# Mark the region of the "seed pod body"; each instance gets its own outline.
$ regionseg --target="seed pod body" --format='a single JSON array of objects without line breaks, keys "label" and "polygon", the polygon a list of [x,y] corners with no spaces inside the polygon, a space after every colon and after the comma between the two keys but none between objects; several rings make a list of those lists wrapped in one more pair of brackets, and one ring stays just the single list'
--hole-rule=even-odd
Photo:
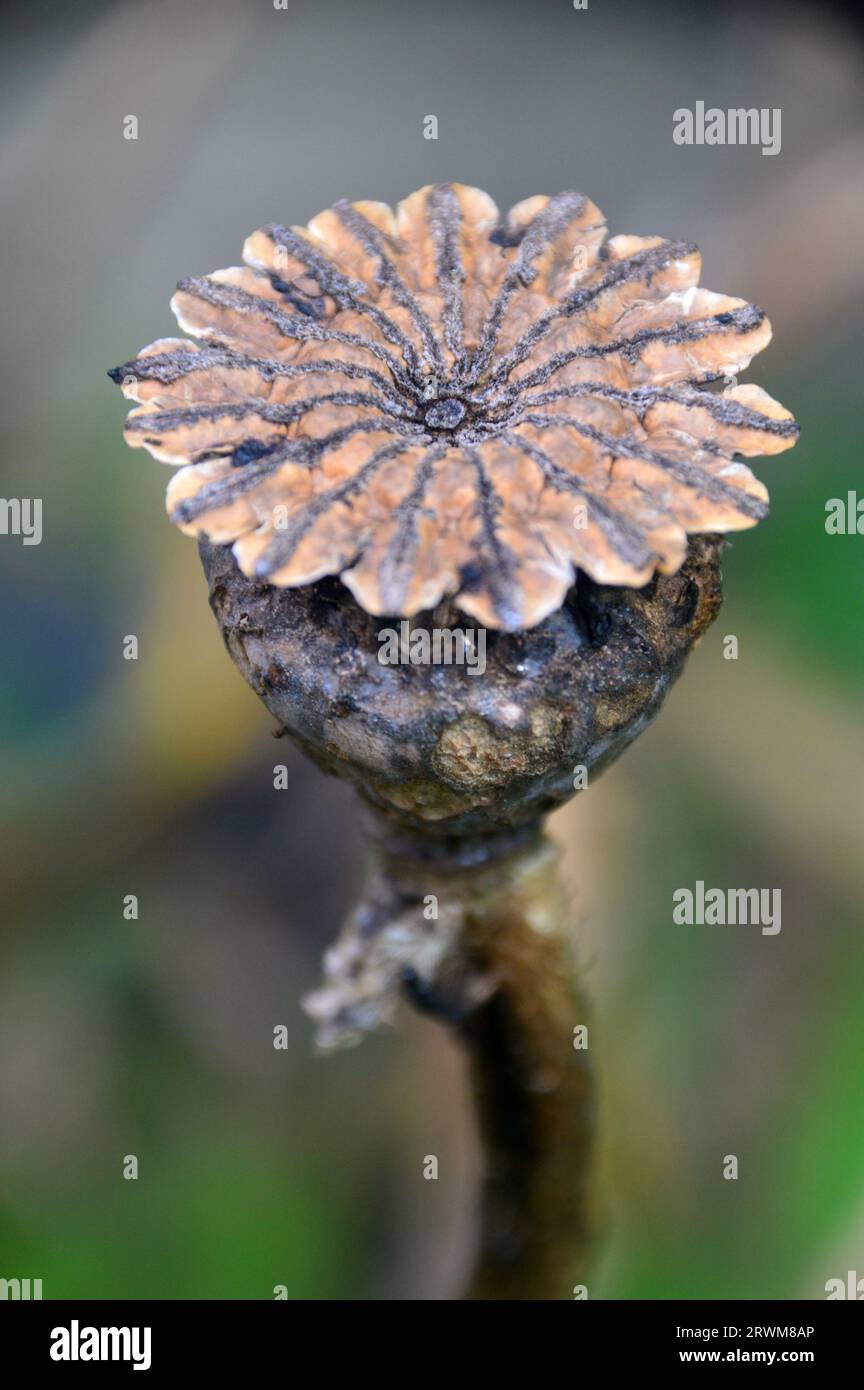
[{"label": "seed pod body", "polygon": [[[326,771],[348,778],[395,830],[444,843],[458,837],[467,855],[473,840],[506,839],[572,797],[579,767],[593,777],[606,766],[651,722],[691,649],[720,609],[719,537],[692,537],[684,564],[674,576],[659,576],[640,590],[598,585],[582,577],[562,608],[526,633],[485,632],[485,670],[479,674],[466,665],[384,664],[380,659],[382,630],[399,630],[399,620],[375,618],[361,608],[335,579],[295,589],[280,589],[244,577],[227,546],[201,545],[212,607],[232,658],[280,724]],[[425,633],[464,625],[464,616],[446,605],[414,621]]]}]

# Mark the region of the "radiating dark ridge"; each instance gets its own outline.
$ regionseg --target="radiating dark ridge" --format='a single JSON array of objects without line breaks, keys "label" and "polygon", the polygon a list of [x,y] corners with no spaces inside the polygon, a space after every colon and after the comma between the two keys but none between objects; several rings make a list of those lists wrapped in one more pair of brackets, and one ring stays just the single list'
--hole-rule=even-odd
[{"label": "radiating dark ridge", "polygon": [[320,405],[325,404],[383,409],[390,416],[405,415],[407,409],[401,405],[398,411],[381,398],[371,393],[335,391],[291,403],[272,403],[256,398],[249,398],[244,401],[211,403],[162,410],[129,419],[126,426],[128,430],[161,434],[171,430],[221,418],[239,420],[253,415],[269,423],[286,425],[296,421]]},{"label": "radiating dark ridge", "polygon": [[172,511],[170,519],[176,523],[188,523],[219,507],[227,505],[254,488],[280,466],[289,461],[303,467],[312,467],[322,454],[339,447],[356,434],[373,432],[377,433],[400,434],[411,442],[425,442],[427,437],[396,421],[359,421],[316,440],[290,440],[280,444],[261,459],[252,461],[223,479],[215,480],[201,488],[195,496],[184,500]]},{"label": "radiating dark ridge", "polygon": [[426,354],[424,365],[427,369],[444,372],[445,364],[440,345],[431,322],[421,305],[404,281],[386,252],[381,231],[346,200],[339,200],[333,207],[343,224],[368,254],[374,257],[378,263],[377,280],[389,288],[399,304],[409,312],[422,338]]},{"label": "radiating dark ridge", "polygon": [[519,394],[535,386],[545,384],[553,374],[573,361],[603,358],[618,353],[630,364],[639,360],[642,348],[651,343],[662,342],[672,345],[693,341],[698,341],[715,333],[746,333],[759,326],[764,320],[764,313],[754,306],[748,305],[740,309],[726,312],[707,318],[689,321],[661,329],[644,329],[631,336],[600,344],[588,344],[556,353],[518,382]]},{"label": "radiating dark ridge", "polygon": [[323,325],[316,320],[289,314],[261,296],[254,295],[236,286],[216,282],[207,277],[189,277],[179,282],[178,289],[217,307],[228,308],[242,314],[262,316],[286,338],[301,341],[335,342],[367,351],[386,365],[394,380],[408,394],[412,394],[412,383],[399,362],[385,347],[359,335],[342,332]]},{"label": "radiating dark ridge", "polygon": [[530,223],[517,251],[513,267],[514,271],[524,286],[530,286],[538,272],[534,263],[539,254],[555,241],[566,230],[570,223],[582,216],[586,206],[585,196],[575,191],[564,191],[551,197],[547,205]]},{"label": "radiating dark ridge", "polygon": [[360,491],[383,463],[414,446],[415,441],[404,441],[381,447],[349,478],[322,493],[316,494],[300,513],[290,519],[288,526],[276,534],[257,561],[255,572],[257,577],[264,578],[278,570],[291,559],[301,541],[316,521],[328,511],[330,507]]},{"label": "radiating dark ridge", "polygon": [[590,518],[595,520],[619,557],[638,568],[644,567],[650,560],[659,558],[648,546],[644,536],[639,529],[606,504],[584,481],[559,464],[537,444],[509,433],[500,436],[503,441],[520,450],[538,464],[545,478],[555,490],[572,493],[584,501]]},{"label": "radiating dark ridge", "polygon": [[279,224],[269,224],[264,230],[277,245],[281,245],[310,270],[324,293],[329,294],[344,309],[348,308],[371,318],[390,342],[399,347],[410,370],[418,372],[423,368],[416,347],[390,316],[368,300],[368,288],[360,281],[349,278],[326,256],[300,235]]},{"label": "radiating dark ridge", "polygon": [[583,312],[605,293],[624,284],[644,279],[647,285],[658,270],[666,269],[673,260],[683,259],[699,250],[695,243],[682,241],[668,241],[659,246],[644,250],[615,264],[597,283],[581,287],[558,304],[553,305],[541,315],[522,337],[498,362],[485,390],[490,391],[509,377],[513,369],[528,357],[535,347],[558,322]]},{"label": "radiating dark ridge", "polygon": [[766,503],[706,472],[693,461],[678,460],[653,450],[650,446],[629,436],[611,436],[574,417],[557,415],[536,415],[528,413],[509,423],[511,429],[523,423],[543,427],[569,427],[591,439],[613,456],[628,457],[652,463],[668,472],[686,486],[691,487],[710,500],[729,503],[742,514],[759,520],[768,514],[768,507]]},{"label": "radiating dark ridge", "polygon": [[398,612],[411,578],[411,563],[416,548],[417,522],[427,488],[435,472],[436,465],[449,446],[447,441],[440,441],[428,447],[416,466],[411,491],[396,509],[397,528],[386,550],[379,569],[379,580],[384,604],[394,612]]},{"label": "radiating dark ridge", "polygon": [[[631,409],[639,418],[657,398],[643,399],[641,393],[648,388],[634,388],[630,390],[612,386],[607,383],[596,381],[585,381],[543,392],[523,395],[515,389],[506,396],[507,408],[504,414],[498,413],[490,416],[490,428],[505,428],[510,421],[527,408],[550,404],[563,399],[609,399],[626,409]],[[494,410],[501,409],[497,403]]]},{"label": "radiating dark ridge", "polygon": [[466,276],[459,244],[459,235],[462,218],[458,197],[450,184],[435,185],[427,195],[427,216],[435,249],[435,270],[443,301],[442,321],[446,343],[454,357],[457,371],[461,369],[464,350],[464,325],[463,288]]},{"label": "radiating dark ridge", "polygon": [[654,400],[680,404],[706,410],[721,424],[757,430],[783,437],[798,437],[801,428],[793,418],[778,420],[764,415],[746,404],[706,391],[700,391],[687,383],[675,388],[654,388]]},{"label": "radiating dark ridge", "polygon": [[221,363],[222,356],[230,356],[228,349],[197,349],[190,345],[181,349],[135,358],[107,371],[107,375],[116,384],[121,386],[129,379],[137,381],[155,381],[164,385],[170,384],[194,371],[207,370]]},{"label": "radiating dark ridge", "polygon": [[497,521],[503,502],[477,450],[468,447],[463,451],[475,469],[478,481],[477,496],[477,513],[481,525],[482,547],[486,552],[486,562],[483,566],[483,576],[497,613],[505,627],[512,630],[521,625],[521,613],[514,601],[514,579],[518,593],[518,563],[514,554],[500,539],[497,532]]},{"label": "radiating dark ridge", "polygon": [[[703,409],[721,424],[735,428],[750,429],[783,437],[798,437],[799,429],[795,420],[775,420],[740,402],[729,400],[710,392],[702,392],[690,387],[658,387],[642,386],[628,390],[597,382],[586,382],[518,398],[514,409],[521,409],[554,403],[558,400],[598,397],[612,400],[625,409],[630,409],[641,419],[652,406],[661,403],[679,404],[689,410]],[[715,446],[697,430],[694,423],[693,437],[706,449],[716,447],[719,453],[725,452],[721,446]]]},{"label": "radiating dark ridge", "polygon": [[523,409],[528,406],[546,405],[562,399],[597,398],[609,399],[625,407],[631,407],[637,415],[642,413],[660,397],[653,394],[651,400],[642,399],[638,392],[643,388],[628,389],[615,387],[603,382],[587,381],[531,395],[522,395],[517,392],[513,398],[513,409]]},{"label": "radiating dark ridge", "polygon": [[223,367],[233,370],[255,370],[264,381],[271,382],[279,377],[290,379],[316,373],[339,373],[353,380],[365,379],[376,385],[394,403],[402,403],[402,398],[392,393],[392,383],[374,368],[335,359],[316,359],[300,364],[290,364],[273,359],[252,357],[223,348],[205,346],[200,348],[177,349],[167,353],[137,358],[109,371],[108,376],[121,386],[128,376],[140,381],[154,380],[167,386],[196,371],[207,371],[214,367]]},{"label": "radiating dark ridge", "polygon": [[175,524],[187,524],[220,507],[229,505],[241,496],[250,491],[271,474],[278,464],[287,460],[283,454],[277,462],[272,459],[272,452],[261,458],[250,462],[244,467],[233,472],[223,479],[215,480],[201,488],[194,496],[183,500],[170,512],[170,520]]},{"label": "radiating dark ridge", "polygon": [[760,326],[765,318],[764,312],[756,306],[748,304],[737,309],[723,312],[701,319],[683,321],[667,330],[644,329],[626,339],[607,345],[606,356],[619,350],[626,361],[633,363],[638,361],[641,354],[639,350],[647,343],[660,340],[673,345],[702,339],[721,329],[740,334],[751,331]]},{"label": "radiating dark ridge", "polygon": [[586,201],[583,195],[573,192],[563,192],[552,197],[544,209],[532,220],[520,242],[518,248],[484,324],[468,373],[468,383],[475,383],[485,369],[493,352],[504,315],[516,288],[529,286],[538,273],[533,263],[542,251],[560,235],[570,223],[583,213]]}]

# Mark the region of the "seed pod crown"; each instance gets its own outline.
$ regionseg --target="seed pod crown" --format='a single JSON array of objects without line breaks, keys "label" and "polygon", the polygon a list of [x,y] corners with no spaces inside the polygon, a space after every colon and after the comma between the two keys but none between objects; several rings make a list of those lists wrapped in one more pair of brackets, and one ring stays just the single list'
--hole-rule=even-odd
[{"label": "seed pod crown", "polygon": [[688,533],[729,531],[751,526],[767,513],[767,492],[740,458],[786,450],[798,436],[792,416],[758,386],[729,383],[771,339],[770,324],[756,306],[699,288],[700,257],[694,244],[657,237],[608,236],[602,214],[588,198],[573,192],[524,200],[501,219],[492,199],[476,188],[446,183],[419,189],[393,210],[380,202],[339,202],[302,228],[270,224],[244,244],[244,265],[181,281],[171,305],[182,330],[200,341],[160,339],[110,375],[137,404],[127,419],[126,441],[179,468],[167,490],[168,513],[183,531],[232,548],[243,574],[280,586],[297,586],[338,574],[362,607],[376,615],[413,616],[448,596],[483,625],[509,631],[531,628],[560,606],[579,569],[601,584],[641,587],[656,573],[675,573],[685,557]]}]

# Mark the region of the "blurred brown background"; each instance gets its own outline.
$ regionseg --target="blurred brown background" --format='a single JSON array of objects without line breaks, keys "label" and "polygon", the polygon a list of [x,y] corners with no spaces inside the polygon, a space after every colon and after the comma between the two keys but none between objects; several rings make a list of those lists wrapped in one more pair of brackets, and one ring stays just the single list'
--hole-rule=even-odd
[{"label": "blurred brown background", "polygon": [[[773,517],[728,551],[725,607],[657,724],[599,784],[556,818],[580,912],[587,983],[596,1003],[592,1053],[599,1077],[607,1236],[591,1297],[823,1297],[826,1279],[864,1268],[864,943],[862,939],[862,537],[825,534],[825,501],[862,486],[860,439],[863,117],[861,37],[842,7],[594,3],[354,3],[108,0],[103,3],[8,5],[3,13],[0,160],[3,191],[2,495],[43,498],[43,544],[2,535],[2,937],[0,947],[0,1277],[42,1277],[45,1297],[268,1298],[280,1283],[296,1298],[452,1298],[472,1247],[478,1162],[459,1055],[434,1026],[410,1016],[354,1053],[317,1059],[299,1003],[359,881],[360,841],[351,795],[270,737],[271,721],[223,653],[194,550],[162,514],[167,470],[121,443],[123,404],[104,372],[174,326],[167,303],[177,279],[237,262],[244,235],[270,219],[302,223],[339,196],[396,200],[422,184],[444,178],[482,185],[503,208],[530,194],[579,187],[606,211],[612,231],[692,237],[703,248],[706,286],[760,302],[773,320],[776,340],[748,373],[798,415],[804,435],[794,452],[755,466],[772,491]],[[699,879],[710,885],[783,887],[783,932],[671,925],[671,892]],[[782,151],[674,145],[671,112],[696,104],[782,108]],[[739,1155],[739,1182],[721,1180],[726,1153]],[[439,1182],[422,1180],[423,1155],[439,1156]],[[285,761],[291,789],[273,790],[272,765]],[[122,660],[124,635],[139,635],[139,661]],[[139,1181],[121,1179],[125,1154],[139,1156]],[[139,921],[123,920],[123,896],[139,895]],[[739,636],[739,660],[722,659],[726,633]],[[423,140],[424,115],[438,115],[438,142]],[[124,115],[139,117],[139,140],[123,140]],[[289,1051],[272,1048],[277,1023],[290,1029]]]}]

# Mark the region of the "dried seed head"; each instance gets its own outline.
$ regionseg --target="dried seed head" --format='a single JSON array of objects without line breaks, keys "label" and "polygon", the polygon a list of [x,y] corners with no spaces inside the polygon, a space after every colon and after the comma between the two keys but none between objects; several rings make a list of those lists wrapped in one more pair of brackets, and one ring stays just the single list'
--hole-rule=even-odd
[{"label": "dried seed head", "polygon": [[695,246],[658,237],[607,236],[603,217],[591,201],[575,192],[527,199],[503,220],[485,192],[456,184],[422,188],[392,211],[380,202],[338,203],[303,228],[269,225],[248,238],[244,266],[182,281],[171,304],[182,329],[203,340],[160,339],[110,375],[138,405],[127,418],[126,439],[180,468],[168,488],[168,513],[185,532],[232,548],[243,574],[285,588],[338,574],[368,613],[412,617],[448,596],[486,627],[510,631],[532,628],[560,606],[578,568],[599,584],[642,587],[656,574],[674,574],[684,561],[688,534],[749,528],[767,512],[767,491],[737,457],[778,452],[793,445],[798,429],[789,413],[756,385],[709,387],[742,371],[772,336],[766,317],[752,305],[698,288],[700,261]]},{"label": "dried seed head", "polygon": [[[673,576],[659,576],[641,589],[598,585],[584,578],[560,608],[534,629],[518,633],[488,632],[480,680],[465,665],[381,664],[381,621],[364,612],[331,578],[298,588],[280,588],[243,576],[226,545],[201,544],[213,609],[232,659],[285,731],[327,771],[351,780],[384,822],[388,841],[398,835],[400,852],[451,856],[471,862],[508,850],[516,838],[586,785],[582,772],[592,780],[651,723],[690,652],[720,609],[720,537],[692,537],[681,569]],[[430,628],[450,627],[455,616],[445,603],[427,617]]]}]

